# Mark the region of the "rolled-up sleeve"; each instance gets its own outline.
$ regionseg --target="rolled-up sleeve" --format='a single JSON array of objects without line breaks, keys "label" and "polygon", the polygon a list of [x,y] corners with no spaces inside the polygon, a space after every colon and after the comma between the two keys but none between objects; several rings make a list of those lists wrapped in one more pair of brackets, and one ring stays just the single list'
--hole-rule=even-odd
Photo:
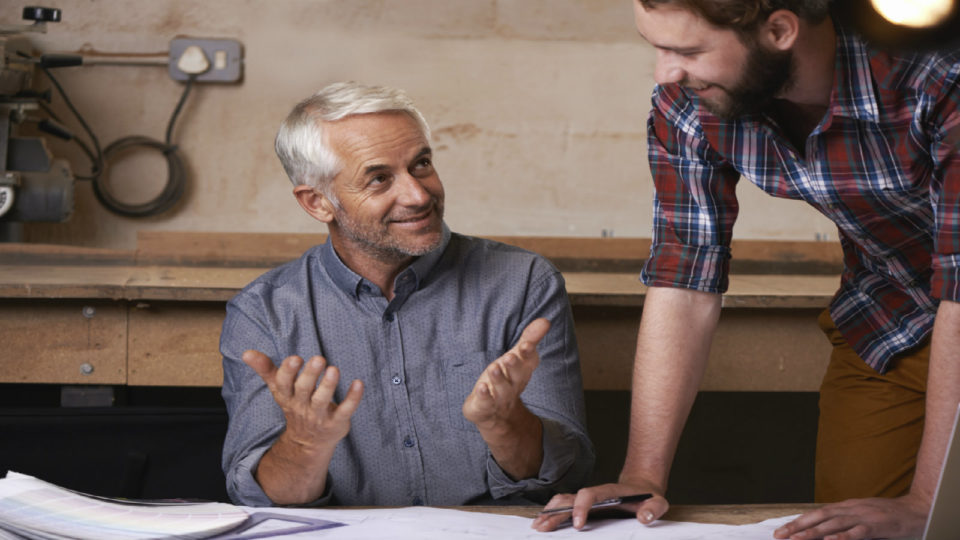
[{"label": "rolled-up sleeve", "polygon": [[732,230],[739,209],[735,191],[739,174],[712,149],[704,133],[694,104],[675,86],[656,88],[653,97],[653,106],[648,121],[648,155],[655,188],[653,207],[654,220],[650,255],[641,273],[641,279],[648,286],[676,287],[716,293],[725,292],[727,288]]},{"label": "rolled-up sleeve", "polygon": [[223,357],[224,379],[222,393],[227,409],[229,422],[223,450],[222,463],[228,495],[235,503],[250,506],[268,506],[272,504],[255,479],[254,473],[261,458],[285,426],[284,417],[265,384],[253,370],[242,361],[243,351],[250,349],[258,350],[272,358],[276,358],[275,346],[269,333],[264,326],[247,315],[241,307],[246,301],[242,298],[236,298],[227,304],[227,312],[220,339],[220,350]]}]

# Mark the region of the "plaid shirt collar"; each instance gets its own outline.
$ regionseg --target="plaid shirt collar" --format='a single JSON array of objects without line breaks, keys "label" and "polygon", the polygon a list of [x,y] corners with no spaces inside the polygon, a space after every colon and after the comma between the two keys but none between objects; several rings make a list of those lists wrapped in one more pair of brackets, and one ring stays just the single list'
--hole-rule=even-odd
[{"label": "plaid shirt collar", "polygon": [[873,122],[879,122],[879,108],[870,63],[869,54],[863,42],[844,30],[835,21],[834,25],[837,35],[834,86],[831,96],[830,113],[834,116],[841,116]]}]

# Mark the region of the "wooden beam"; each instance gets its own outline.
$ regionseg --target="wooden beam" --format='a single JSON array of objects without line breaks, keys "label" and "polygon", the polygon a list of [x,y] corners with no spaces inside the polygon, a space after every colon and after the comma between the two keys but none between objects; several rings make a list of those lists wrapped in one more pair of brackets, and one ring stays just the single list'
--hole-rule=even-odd
[{"label": "wooden beam", "polygon": [[[87,266],[14,265],[0,267],[0,298],[90,298],[135,300],[226,301],[267,269],[261,268],[227,268],[180,266]],[[729,307],[788,308],[826,307],[840,282],[837,276],[755,275],[732,275],[730,279],[730,288],[723,300]],[[616,305],[641,306],[646,290],[635,274],[616,273],[564,272],[564,276],[572,305]]]}]

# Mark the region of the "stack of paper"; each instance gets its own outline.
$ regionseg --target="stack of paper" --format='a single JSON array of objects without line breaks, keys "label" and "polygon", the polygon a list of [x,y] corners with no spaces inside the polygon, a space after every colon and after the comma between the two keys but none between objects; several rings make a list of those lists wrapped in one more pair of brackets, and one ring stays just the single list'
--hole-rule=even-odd
[{"label": "stack of paper", "polygon": [[11,472],[0,482],[0,538],[79,539],[95,538],[101,540],[163,538],[204,538],[233,529],[247,520],[248,514],[240,508],[224,503],[194,503],[162,504],[130,502],[92,497],[61,488],[27,475]]}]

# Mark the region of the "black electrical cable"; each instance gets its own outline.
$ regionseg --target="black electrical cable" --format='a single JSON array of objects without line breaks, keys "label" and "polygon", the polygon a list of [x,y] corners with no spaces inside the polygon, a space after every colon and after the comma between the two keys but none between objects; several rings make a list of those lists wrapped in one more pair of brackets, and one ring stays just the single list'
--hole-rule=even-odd
[{"label": "black electrical cable", "polygon": [[[47,67],[40,66],[41,69],[54,86],[64,101],[67,107],[76,118],[89,137],[95,149],[95,153],[85,146],[81,140],[74,137],[74,141],[78,142],[91,160],[91,173],[87,176],[79,176],[75,177],[80,180],[95,180],[101,174],[103,167],[103,163],[102,152],[97,138],[83,117],[75,107],[56,78],[52,75]],[[53,116],[55,120],[60,121],[56,116]],[[44,108],[49,112],[49,108]]]},{"label": "black electrical cable", "polygon": [[[186,169],[177,147],[171,142],[175,123],[193,86],[195,76],[190,76],[186,82],[184,90],[168,122],[164,142],[149,137],[138,135],[124,137],[113,142],[101,150],[98,140],[83,118],[70,101],[63,89],[47,68],[41,67],[92,141],[94,149],[92,151],[81,139],[73,138],[92,161],[90,176],[76,176],[81,180],[91,180],[94,194],[101,204],[113,213],[128,217],[147,217],[162,213],[173,207],[181,199],[186,187]],[[110,156],[135,147],[143,147],[157,150],[163,154],[167,162],[168,175],[163,190],[154,198],[142,204],[127,204],[116,198],[107,188],[106,181]]]},{"label": "black electrical cable", "polygon": [[[98,157],[86,142],[70,133],[69,140],[77,144],[91,162],[93,170],[98,173],[100,166],[95,165],[102,162],[102,155]],[[39,104],[46,114],[51,118],[62,125],[63,121],[58,116],[50,107],[46,102],[40,100]],[[94,176],[92,172],[90,176],[75,175],[76,179],[81,180],[92,180]]]}]

